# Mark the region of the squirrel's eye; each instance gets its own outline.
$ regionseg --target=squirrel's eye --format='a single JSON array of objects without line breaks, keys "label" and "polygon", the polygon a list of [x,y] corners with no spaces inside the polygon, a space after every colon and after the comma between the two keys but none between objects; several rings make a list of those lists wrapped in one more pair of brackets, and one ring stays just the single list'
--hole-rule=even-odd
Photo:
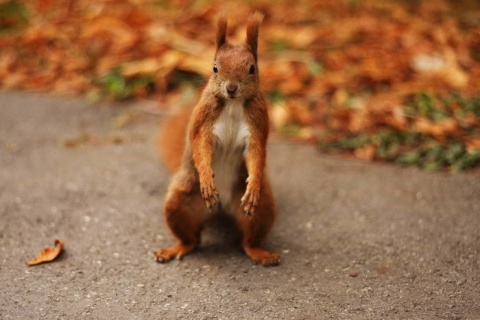
[{"label": "squirrel's eye", "polygon": [[218,68],[215,64],[213,67],[213,71],[214,73],[218,73]]},{"label": "squirrel's eye", "polygon": [[249,70],[249,74],[255,74],[255,66],[253,65],[252,64]]}]

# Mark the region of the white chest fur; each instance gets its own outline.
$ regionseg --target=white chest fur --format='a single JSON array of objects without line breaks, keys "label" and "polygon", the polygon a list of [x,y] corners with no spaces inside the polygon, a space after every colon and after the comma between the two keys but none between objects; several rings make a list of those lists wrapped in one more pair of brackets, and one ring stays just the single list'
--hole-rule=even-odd
[{"label": "white chest fur", "polygon": [[229,100],[226,104],[222,112],[213,127],[213,133],[215,138],[215,142],[213,160],[213,170],[215,174],[215,182],[220,194],[220,201],[223,209],[229,213],[233,213],[232,202],[233,188],[239,173],[239,169],[248,146],[249,129],[244,117],[243,101]]}]

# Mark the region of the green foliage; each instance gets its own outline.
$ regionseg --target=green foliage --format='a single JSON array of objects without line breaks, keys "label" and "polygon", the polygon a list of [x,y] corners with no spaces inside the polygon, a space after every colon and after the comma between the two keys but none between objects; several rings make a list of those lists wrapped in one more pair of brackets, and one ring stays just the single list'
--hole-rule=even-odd
[{"label": "green foliage", "polygon": [[403,165],[415,165],[421,168],[432,171],[447,167],[453,172],[457,172],[480,165],[480,151],[468,152],[465,148],[463,144],[457,141],[451,140],[450,143],[445,144],[441,144],[437,142],[423,145],[416,149],[404,154],[397,158],[396,162]]},{"label": "green foliage", "polygon": [[279,128],[279,132],[286,136],[296,136],[300,132],[302,128],[300,125],[294,124],[288,124]]},{"label": "green foliage", "polygon": [[115,68],[109,72],[104,75],[100,76],[97,81],[100,87],[100,95],[103,97],[107,96],[115,100],[124,100],[130,98],[132,98],[137,90],[148,90],[154,86],[155,82],[153,77],[148,75],[143,75],[131,78],[127,78],[122,75],[121,68]]},{"label": "green foliage", "polygon": [[279,54],[290,49],[290,45],[288,41],[281,39],[276,39],[272,41],[271,45],[271,49],[275,54]]},{"label": "green foliage", "polygon": [[310,72],[313,76],[318,76],[322,74],[324,70],[322,65],[319,61],[315,60],[311,60],[308,64],[308,68]]},{"label": "green foliage", "polygon": [[439,103],[438,99],[433,96],[426,93],[420,93],[415,97],[410,110],[413,114],[410,115],[415,116],[420,116],[425,117],[431,120],[436,121],[442,120],[448,117],[448,113],[443,109]]},{"label": "green foliage", "polygon": [[464,122],[461,129],[457,132],[440,140],[436,137],[415,131],[414,125],[405,131],[391,127],[385,126],[372,133],[362,133],[343,136],[328,142],[324,141],[320,142],[320,148],[325,151],[334,150],[344,150],[353,151],[368,145],[375,146],[375,159],[394,162],[406,166],[415,166],[427,170],[434,171],[446,168],[453,172],[461,171],[480,166],[480,149],[467,150],[464,142],[466,138],[478,137],[480,133],[477,124],[480,120],[480,95],[468,98],[456,93],[444,96],[435,96],[421,93],[414,97],[407,108],[408,116],[411,119],[422,117],[436,122],[453,117],[460,123],[469,117],[470,122]]},{"label": "green foliage", "polygon": [[18,1],[12,1],[0,2],[0,35],[4,33],[11,32],[15,31],[26,25],[28,18],[28,13],[26,9],[25,5]]},{"label": "green foliage", "polygon": [[476,117],[480,117],[480,95],[470,99],[466,99],[461,96],[457,96],[457,101],[460,107],[461,116],[462,115],[466,116],[464,115],[472,114],[476,116]]},{"label": "green foliage", "polygon": [[278,89],[277,89],[267,93],[267,97],[269,101],[270,105],[274,106],[275,105],[279,104],[279,105],[283,104],[286,98],[285,97],[283,93]]},{"label": "green foliage", "polygon": [[469,115],[473,115],[480,118],[480,96],[466,97],[459,93],[454,93],[443,96],[437,96],[428,94],[423,92],[415,96],[407,109],[408,116],[413,117],[421,116],[434,121],[439,121],[444,119],[453,117],[459,119],[463,119]]},{"label": "green foliage", "polygon": [[365,134],[358,134],[360,135],[355,135],[336,141],[333,145],[333,147],[342,149],[353,150],[360,148],[364,146],[369,143],[370,139],[370,137]]}]

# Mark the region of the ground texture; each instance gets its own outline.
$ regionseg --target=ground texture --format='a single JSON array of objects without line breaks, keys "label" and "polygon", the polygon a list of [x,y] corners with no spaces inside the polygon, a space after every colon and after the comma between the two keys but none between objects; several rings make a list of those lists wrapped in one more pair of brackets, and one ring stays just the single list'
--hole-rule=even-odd
[{"label": "ground texture", "polygon": [[[456,174],[432,173],[323,155],[309,147],[272,139],[269,149],[269,169],[278,204],[278,220],[267,242],[267,248],[282,254],[282,264],[274,269],[251,264],[231,238],[231,229],[223,224],[216,224],[205,229],[202,246],[182,260],[163,265],[155,262],[152,252],[173,242],[160,213],[169,175],[156,156],[155,139],[159,117],[145,111],[149,106],[103,108],[90,106],[80,100],[14,92],[0,92],[0,284],[0,319],[44,318],[49,319],[451,319],[480,319],[480,177],[475,174]],[[28,268],[24,263],[45,246],[51,246],[56,238],[65,241],[65,252],[53,263]]]}]

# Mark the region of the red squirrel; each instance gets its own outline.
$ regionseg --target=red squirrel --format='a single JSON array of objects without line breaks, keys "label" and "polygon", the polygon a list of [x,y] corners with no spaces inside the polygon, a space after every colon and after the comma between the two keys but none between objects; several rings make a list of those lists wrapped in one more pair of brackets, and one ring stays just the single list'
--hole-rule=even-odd
[{"label": "red squirrel", "polygon": [[266,145],[269,132],[269,122],[267,106],[264,98],[259,89],[259,78],[257,62],[257,48],[259,28],[263,18],[263,14],[256,12],[247,19],[246,44],[232,45],[227,40],[227,20],[222,14],[219,18],[216,39],[216,51],[212,73],[199,101],[190,113],[184,113],[165,123],[159,141],[162,158],[174,174],[165,199],[164,214],[166,222],[177,241],[174,246],[154,252],[158,262],[167,262],[174,258],[180,259],[199,243],[201,230],[205,222],[218,212],[224,212],[232,217],[241,233],[243,251],[255,262],[261,262],[265,267],[279,264],[281,255],[264,250],[261,247],[274,221],[275,215],[275,205],[268,177],[265,172],[266,160]]}]

